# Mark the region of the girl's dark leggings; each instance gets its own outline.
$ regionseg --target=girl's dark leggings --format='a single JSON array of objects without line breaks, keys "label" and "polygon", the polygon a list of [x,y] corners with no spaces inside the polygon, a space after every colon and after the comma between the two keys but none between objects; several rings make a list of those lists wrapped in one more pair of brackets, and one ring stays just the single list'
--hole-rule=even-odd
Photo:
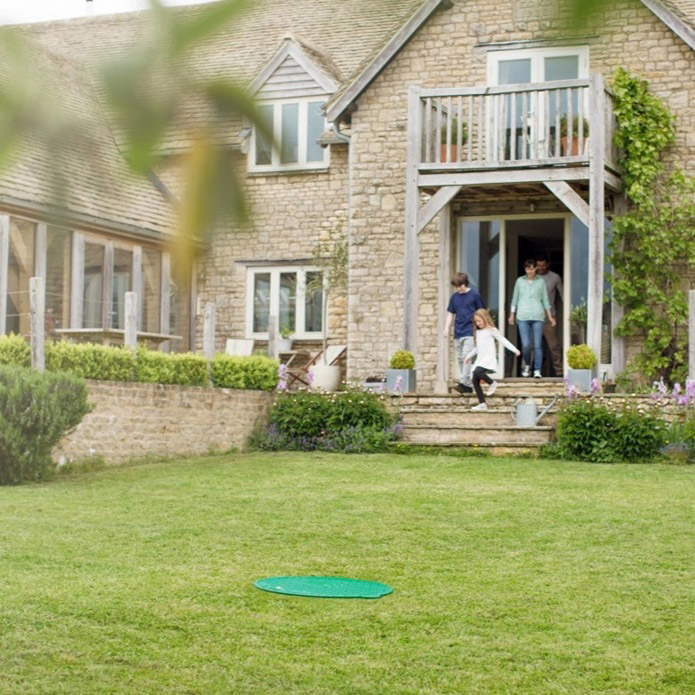
[{"label": "girl's dark leggings", "polygon": [[486,402],[479,382],[484,381],[488,384],[491,384],[493,380],[487,375],[493,371],[482,367],[476,367],[472,375],[472,379],[473,387],[480,403]]}]

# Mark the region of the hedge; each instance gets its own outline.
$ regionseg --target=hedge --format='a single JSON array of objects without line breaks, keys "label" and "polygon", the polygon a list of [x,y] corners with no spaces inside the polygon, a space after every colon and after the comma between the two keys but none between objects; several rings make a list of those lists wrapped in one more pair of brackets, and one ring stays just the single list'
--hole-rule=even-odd
[{"label": "hedge", "polygon": [[[204,386],[208,384],[208,361],[203,356],[192,353],[170,354],[139,348],[134,355],[128,348],[85,343],[79,344],[63,341],[47,341],[45,346],[46,356],[46,370],[53,372],[66,372],[85,379],[192,386]],[[209,377],[212,385],[219,388],[270,390],[276,389],[278,379],[278,361],[262,356],[235,357],[219,354],[210,362]],[[0,335],[0,365],[6,364],[28,367],[31,363],[30,347],[20,335]]]}]

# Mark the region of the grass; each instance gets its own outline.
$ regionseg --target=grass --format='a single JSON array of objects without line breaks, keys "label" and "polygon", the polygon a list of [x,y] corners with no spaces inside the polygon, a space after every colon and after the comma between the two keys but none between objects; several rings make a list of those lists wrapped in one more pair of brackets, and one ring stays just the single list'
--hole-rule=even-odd
[{"label": "grass", "polygon": [[[695,626],[694,468],[653,465],[598,465],[516,460],[383,455],[357,456],[258,453],[95,471],[41,485],[0,489],[2,606],[0,610],[0,692],[6,694],[283,694],[370,695],[492,693],[642,693],[650,695],[695,692],[693,649]],[[394,594],[376,601],[311,599],[273,595],[253,588],[254,579],[281,574],[321,574],[382,580],[395,588]]]}]

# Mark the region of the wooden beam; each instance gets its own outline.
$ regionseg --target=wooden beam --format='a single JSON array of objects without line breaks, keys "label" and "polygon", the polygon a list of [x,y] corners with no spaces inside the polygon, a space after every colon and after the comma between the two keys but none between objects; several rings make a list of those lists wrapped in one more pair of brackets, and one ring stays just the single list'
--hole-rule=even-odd
[{"label": "wooden beam", "polygon": [[[611,361],[613,368],[614,375],[616,375],[624,370],[626,366],[626,358],[625,341],[624,337],[616,335],[615,328],[622,319],[624,314],[624,308],[611,296],[611,312],[612,316],[611,327]],[[627,207],[627,200],[625,194],[616,196],[614,204],[614,214],[618,216],[626,213]]]},{"label": "wooden beam", "polygon": [[430,15],[441,5],[443,0],[428,0],[388,42],[381,51],[349,85],[336,101],[327,105],[326,112],[327,121],[335,121],[345,112],[424,23],[429,19]]},{"label": "wooden beam", "polygon": [[695,290],[689,290],[688,294],[689,304],[688,339],[689,347],[689,366],[688,373],[689,379],[695,379]]},{"label": "wooden beam", "polygon": [[45,298],[44,279],[40,277],[32,277],[30,280],[30,314],[31,366],[35,369],[42,372],[45,368]]},{"label": "wooden beam", "polygon": [[434,194],[420,210],[418,214],[417,229],[418,234],[449,204],[461,189],[463,186],[448,186],[442,188]]},{"label": "wooden beam", "polygon": [[588,181],[590,176],[589,167],[564,168],[549,168],[514,170],[507,171],[501,170],[432,174],[419,174],[417,182],[418,186],[425,188],[435,188],[458,185],[463,186],[526,183],[544,183],[548,181]]},{"label": "wooden beam", "polygon": [[642,0],[643,4],[692,49],[695,50],[695,32],[692,27],[687,25],[670,10],[657,0]]},{"label": "wooden beam", "polygon": [[410,86],[408,97],[408,125],[405,196],[404,266],[404,303],[403,348],[416,354],[417,343],[418,283],[419,261],[418,222],[419,195],[418,184],[418,164],[421,154],[422,110],[419,86]]},{"label": "wooden beam", "polygon": [[543,184],[585,225],[589,228],[589,206],[569,184],[565,181],[547,181]]},{"label": "wooden beam", "polygon": [[590,94],[590,135],[589,224],[589,253],[587,303],[587,343],[600,360],[604,280],[604,246],[605,200],[604,178],[605,170],[605,134],[604,129],[605,91],[604,80],[601,75],[593,75],[591,79]]},{"label": "wooden beam", "polygon": [[47,225],[44,223],[38,223],[35,236],[34,263],[34,275],[45,280],[46,278],[46,262],[47,240]]},{"label": "wooden beam", "polygon": [[[171,333],[170,329],[171,317],[171,253],[164,251],[161,257],[161,277],[160,300],[160,332],[167,335]],[[160,351],[169,352],[170,348],[170,341],[165,341],[160,346]]]},{"label": "wooden beam", "polygon": [[70,328],[75,329],[82,328],[83,306],[84,270],[84,260],[85,248],[84,235],[80,232],[74,231],[72,235],[72,264],[70,298]]},{"label": "wooden beam", "polygon": [[0,219],[0,336],[6,333],[6,309],[7,305],[9,250],[9,233],[10,223],[9,216],[1,214]]},{"label": "wooden beam", "polygon": [[445,309],[449,295],[452,248],[452,213],[450,205],[446,205],[439,214],[439,241],[437,317],[437,360],[435,382],[435,393],[442,394],[447,394],[450,375],[450,339],[443,336],[446,319],[446,313]]},{"label": "wooden beam", "polygon": [[137,321],[136,322],[136,327],[138,331],[143,330],[142,323],[144,303],[144,282],[143,265],[142,261],[143,257],[143,251],[142,246],[137,245],[133,247],[132,264],[132,290],[135,294],[137,303],[136,312]]}]

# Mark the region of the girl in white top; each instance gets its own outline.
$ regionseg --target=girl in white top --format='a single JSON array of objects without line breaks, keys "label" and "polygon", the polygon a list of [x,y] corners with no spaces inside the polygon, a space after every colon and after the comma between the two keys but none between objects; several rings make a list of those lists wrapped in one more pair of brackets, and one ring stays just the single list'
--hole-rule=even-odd
[{"label": "girl in white top", "polygon": [[472,380],[474,389],[480,403],[473,407],[473,411],[487,410],[487,405],[480,384],[481,380],[489,384],[487,395],[492,395],[497,387],[497,382],[492,380],[488,374],[497,371],[498,367],[496,342],[501,342],[504,347],[519,356],[520,352],[512,343],[505,338],[496,327],[488,311],[484,309],[478,309],[473,315],[475,348],[465,357],[465,361],[469,361],[474,357]]}]

